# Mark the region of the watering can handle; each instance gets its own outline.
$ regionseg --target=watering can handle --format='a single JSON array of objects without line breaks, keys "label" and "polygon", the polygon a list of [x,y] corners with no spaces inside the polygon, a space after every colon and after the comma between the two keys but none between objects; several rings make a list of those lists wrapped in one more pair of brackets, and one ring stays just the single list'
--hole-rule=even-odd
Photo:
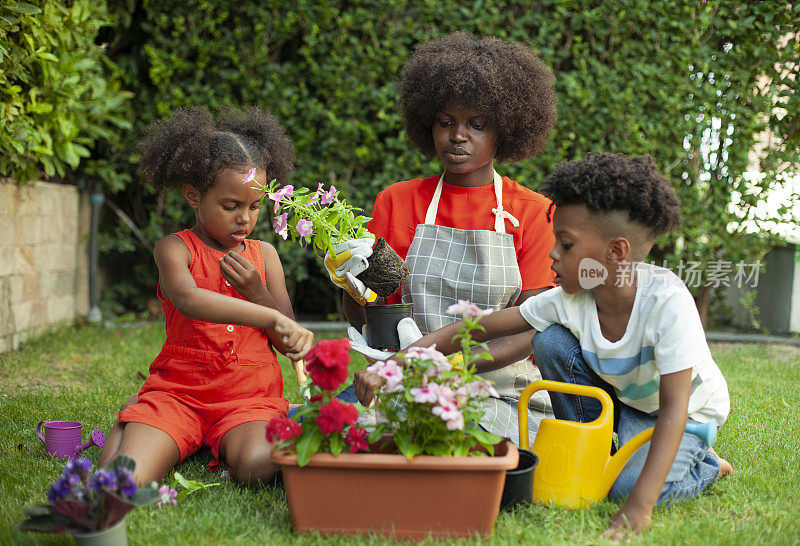
[{"label": "watering can handle", "polygon": [[41,432],[41,428],[42,426],[46,421],[43,420],[38,423],[36,428],[36,432],[37,436],[41,439],[42,442],[45,442],[45,439]]},{"label": "watering can handle", "polygon": [[598,387],[589,386],[545,380],[541,380],[529,384],[521,393],[518,404],[519,428],[520,448],[529,450],[528,415],[528,403],[531,396],[536,392],[542,390],[597,398],[601,404],[601,411],[597,420],[613,418],[613,403],[607,392]]}]

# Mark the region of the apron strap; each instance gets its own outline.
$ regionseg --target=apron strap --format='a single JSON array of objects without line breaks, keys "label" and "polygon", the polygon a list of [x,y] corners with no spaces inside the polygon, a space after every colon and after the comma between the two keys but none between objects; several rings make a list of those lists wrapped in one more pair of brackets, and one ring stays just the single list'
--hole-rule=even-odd
[{"label": "apron strap", "polygon": [[[502,180],[499,174],[493,170],[494,175],[493,180],[493,184],[496,201],[496,208],[491,209],[495,216],[495,231],[499,233],[506,233],[504,220],[508,219],[514,227],[519,227],[519,220],[508,212],[504,210],[502,203]],[[440,178],[426,213],[424,224],[435,224],[436,217],[444,182],[444,172]]]}]

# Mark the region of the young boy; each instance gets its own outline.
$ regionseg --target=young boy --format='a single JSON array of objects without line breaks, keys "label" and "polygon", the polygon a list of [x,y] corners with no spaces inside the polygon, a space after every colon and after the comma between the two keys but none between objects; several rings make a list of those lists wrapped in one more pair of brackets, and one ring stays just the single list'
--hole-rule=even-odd
[{"label": "young boy", "polygon": [[[474,337],[481,341],[530,331],[535,357],[544,379],[597,386],[609,392],[619,413],[617,430],[621,444],[648,427],[656,427],[651,442],[642,447],[629,461],[609,492],[614,500],[628,499],[613,517],[604,536],[621,538],[629,528],[634,531],[647,529],[654,506],[694,497],[732,468],[696,436],[684,432],[687,421],[724,423],[731,407],[726,382],[712,358],[692,296],[679,278],[667,269],[642,263],[656,239],[679,225],[679,202],[667,179],[657,172],[651,156],[628,157],[621,154],[602,153],[559,165],[540,190],[554,202],[553,226],[556,242],[551,254],[557,287],[527,299],[521,306],[502,310],[480,318],[486,332],[474,332]],[[598,417],[600,406],[596,400],[572,395],[550,393],[556,418],[587,422]],[[414,345],[436,347],[446,354],[459,350],[452,339],[460,323],[453,323],[422,338]],[[530,351],[530,345],[516,343],[520,355]]]}]

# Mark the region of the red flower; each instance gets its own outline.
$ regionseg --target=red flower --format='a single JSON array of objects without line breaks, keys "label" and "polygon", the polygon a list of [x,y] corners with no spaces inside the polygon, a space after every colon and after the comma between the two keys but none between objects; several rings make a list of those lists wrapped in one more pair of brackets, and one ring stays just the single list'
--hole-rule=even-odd
[{"label": "red flower", "polygon": [[324,434],[341,431],[345,423],[352,425],[355,423],[358,417],[358,411],[352,403],[344,403],[333,397],[328,404],[320,408],[319,415],[316,420],[317,423]]},{"label": "red flower", "polygon": [[301,433],[301,425],[292,419],[288,418],[274,418],[266,425],[266,438],[268,442],[273,442],[274,439],[279,438],[282,440],[287,440],[300,435]]},{"label": "red flower", "polygon": [[350,445],[350,452],[355,453],[368,450],[369,445],[366,437],[367,433],[367,430],[360,428],[356,426],[352,426],[349,430],[344,442]]},{"label": "red flower", "polygon": [[326,391],[332,391],[336,389],[347,379],[348,372],[350,341],[346,338],[335,340],[323,340],[318,342],[308,353],[306,357],[306,367],[313,382]]}]

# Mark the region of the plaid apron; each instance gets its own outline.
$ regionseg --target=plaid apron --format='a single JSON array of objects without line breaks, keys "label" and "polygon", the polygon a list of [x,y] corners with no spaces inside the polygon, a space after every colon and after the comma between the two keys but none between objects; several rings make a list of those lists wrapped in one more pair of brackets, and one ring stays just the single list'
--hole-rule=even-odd
[{"label": "plaid apron", "polygon": [[[406,257],[410,272],[402,287],[402,302],[413,302],[413,317],[423,335],[456,321],[457,317],[446,315],[447,308],[459,300],[468,300],[485,309],[497,310],[514,305],[521,292],[521,278],[512,235],[505,232],[505,219],[517,226],[519,221],[502,208],[502,179],[495,171],[493,181],[497,207],[490,210],[495,216],[495,230],[466,230],[434,225],[443,186],[444,173],[440,179],[426,214],[424,224],[418,224]],[[529,358],[497,370],[481,373],[481,377],[493,381],[501,397],[486,399],[483,403],[485,414],[481,424],[491,432],[511,439],[518,444],[519,438],[517,403],[522,390],[531,382],[541,379],[539,371]],[[532,395],[529,406],[529,437],[534,438],[542,417],[553,417],[549,398],[545,390]]]}]

